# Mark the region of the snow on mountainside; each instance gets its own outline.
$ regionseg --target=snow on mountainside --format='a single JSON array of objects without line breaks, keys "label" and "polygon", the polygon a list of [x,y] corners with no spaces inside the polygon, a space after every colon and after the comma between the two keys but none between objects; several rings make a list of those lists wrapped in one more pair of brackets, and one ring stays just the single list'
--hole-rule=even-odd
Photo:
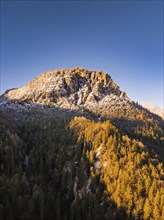
[{"label": "snow on mountainside", "polygon": [[121,108],[127,111],[130,106],[132,102],[127,96],[125,92],[120,91],[119,86],[117,86],[108,74],[102,71],[92,71],[77,67],[78,68],[67,69],[63,69],[45,72],[32,81],[25,85],[17,89],[7,90],[1,97],[2,106],[6,101],[18,102],[22,101],[27,104],[35,104],[43,106],[59,107],[65,109],[78,110],[87,109],[91,111],[96,111],[102,113],[102,107],[108,111],[110,107],[110,112],[115,111],[116,108]]},{"label": "snow on mountainside", "polygon": [[155,105],[151,103],[149,103],[139,102],[139,104],[153,113],[158,115],[164,119],[164,109],[162,109]]},{"label": "snow on mountainside", "polygon": [[32,108],[34,109],[38,109],[45,112],[45,108],[73,111],[80,112],[90,112],[97,116],[109,117],[114,120],[121,119],[126,119],[126,123],[135,123],[136,120],[140,120],[146,117],[147,113],[151,118],[156,116],[141,106],[129,99],[125,92],[121,91],[118,86],[107,73],[103,72],[104,71],[87,70],[83,68],[75,67],[77,68],[55,70],[49,71],[43,73],[33,80],[27,84],[19,88],[7,90],[0,98],[0,110],[6,111],[6,109],[15,110],[20,112],[28,110]]}]

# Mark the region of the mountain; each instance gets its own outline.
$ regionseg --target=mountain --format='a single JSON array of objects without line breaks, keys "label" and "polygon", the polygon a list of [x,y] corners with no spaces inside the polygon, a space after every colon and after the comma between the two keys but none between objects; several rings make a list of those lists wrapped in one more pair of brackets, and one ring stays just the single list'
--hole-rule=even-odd
[{"label": "mountain", "polygon": [[162,118],[164,119],[164,110],[153,104],[149,103],[139,102],[139,104],[145,108],[146,108],[151,112],[158,115]]},{"label": "mountain", "polygon": [[107,117],[111,119],[117,118],[126,118],[129,120],[140,120],[139,117],[141,113],[143,116],[148,115],[148,117],[155,117],[155,115],[143,108],[139,105],[128,98],[125,92],[121,91],[116,83],[112,79],[108,74],[102,71],[92,71],[77,67],[77,68],[68,69],[64,69],[52,71],[45,72],[29,83],[21,88],[8,90],[1,97],[1,107],[6,106],[8,102],[12,102],[12,104],[20,108],[22,106],[15,104],[21,103],[29,107],[32,106],[39,106],[43,108],[46,106],[75,111],[81,112],[85,111],[89,111],[97,115],[101,115],[101,117]]},{"label": "mountain", "polygon": [[124,92],[121,92],[119,88],[113,81],[109,75],[104,72],[96,71],[91,71],[80,68],[72,68],[74,69],[63,70],[49,71],[42,74],[31,82],[21,88],[9,90],[4,94],[4,98],[11,100],[20,100],[29,103],[33,103],[41,105],[50,105],[55,107],[59,107],[67,109],[74,109],[78,110],[84,108],[91,110],[93,107],[97,109],[97,111],[101,111],[102,106],[105,106],[107,109],[113,105],[117,102],[125,108],[130,104],[130,101]]},{"label": "mountain", "polygon": [[163,198],[164,178],[163,166],[164,156],[164,122],[162,118],[129,99],[125,92],[121,91],[118,86],[106,72],[88,70],[77,67],[70,69],[64,69],[45,72],[29,83],[17,89],[11,89],[5,92],[0,98],[0,219],[27,219],[31,220],[44,219],[55,219],[59,220],[68,219],[89,219],[101,220],[114,219],[164,219],[164,202]]}]

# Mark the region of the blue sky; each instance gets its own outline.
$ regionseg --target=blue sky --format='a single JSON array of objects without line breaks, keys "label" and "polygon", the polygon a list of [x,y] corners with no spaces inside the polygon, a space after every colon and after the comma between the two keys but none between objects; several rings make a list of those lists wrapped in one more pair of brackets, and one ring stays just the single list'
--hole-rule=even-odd
[{"label": "blue sky", "polygon": [[1,94],[7,89],[22,86],[43,72],[48,70],[62,68],[69,68],[78,66],[90,69],[103,70],[109,73],[115,82],[119,85],[122,90],[126,91],[129,97],[135,101],[151,102],[163,108],[163,23],[163,1],[153,0],[155,1],[55,1],[7,1],[1,1]]}]

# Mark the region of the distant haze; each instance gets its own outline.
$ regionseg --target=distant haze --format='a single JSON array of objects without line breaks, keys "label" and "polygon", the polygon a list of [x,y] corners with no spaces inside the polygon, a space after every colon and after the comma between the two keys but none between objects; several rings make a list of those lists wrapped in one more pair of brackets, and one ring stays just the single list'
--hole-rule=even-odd
[{"label": "distant haze", "polygon": [[139,102],[139,104],[151,111],[151,112],[156,114],[163,118],[164,120],[164,108],[162,109],[152,103],[149,103]]}]

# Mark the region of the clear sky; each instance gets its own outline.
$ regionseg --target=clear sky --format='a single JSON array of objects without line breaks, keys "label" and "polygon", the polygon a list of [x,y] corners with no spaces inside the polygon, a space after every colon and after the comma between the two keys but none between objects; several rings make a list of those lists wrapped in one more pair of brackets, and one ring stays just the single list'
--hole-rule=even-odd
[{"label": "clear sky", "polygon": [[1,0],[1,94],[7,89],[22,86],[43,72],[48,70],[62,68],[69,68],[77,66],[90,69],[103,70],[109,73],[115,82],[119,85],[122,90],[126,91],[128,96],[135,101],[151,102],[163,108],[163,37],[163,1],[156,0],[120,1],[15,1]]}]

